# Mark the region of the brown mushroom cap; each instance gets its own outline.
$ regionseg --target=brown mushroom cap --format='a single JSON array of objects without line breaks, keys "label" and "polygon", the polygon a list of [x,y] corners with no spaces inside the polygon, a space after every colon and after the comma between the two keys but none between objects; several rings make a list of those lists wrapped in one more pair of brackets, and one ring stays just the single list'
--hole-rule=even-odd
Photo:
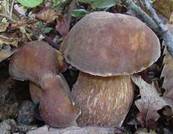
[{"label": "brown mushroom cap", "polygon": [[71,30],[67,36],[63,43],[62,50],[64,54],[66,61],[73,66],[82,71],[91,74],[101,76],[106,76],[121,75],[132,74],[143,70],[152,64],[157,60],[160,55],[160,44],[158,39],[154,32],[142,22],[138,19],[134,17],[126,15],[120,14],[116,14],[100,11],[102,12],[94,12],[87,15],[78,22]]},{"label": "brown mushroom cap", "polygon": [[27,43],[14,54],[11,61],[10,62],[9,69],[10,75],[19,80],[30,80],[38,84],[40,80],[43,76],[41,76],[49,73],[56,74],[59,70],[57,69],[61,69],[63,65],[62,66],[63,62],[61,62],[62,58],[60,58],[61,55],[53,48],[47,43],[43,41],[32,41]]}]

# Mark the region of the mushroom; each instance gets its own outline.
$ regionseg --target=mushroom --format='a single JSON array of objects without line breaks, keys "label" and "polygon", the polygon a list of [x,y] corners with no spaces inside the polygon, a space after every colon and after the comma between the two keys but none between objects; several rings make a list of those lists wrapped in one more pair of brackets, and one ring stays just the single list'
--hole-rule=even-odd
[{"label": "mushroom", "polygon": [[53,48],[46,43],[47,42],[39,41],[33,41],[27,43],[16,52],[13,56],[12,60],[10,61],[9,70],[10,74],[16,79],[19,80],[29,80],[39,84],[42,77],[47,74],[55,74],[60,71],[56,69],[61,69],[63,65],[61,61],[56,59],[61,59],[60,56],[60,52],[58,52]]},{"label": "mushroom", "polygon": [[35,90],[39,90],[32,93],[31,94],[35,101],[39,102],[39,107],[41,116],[45,122],[51,126],[56,127],[65,127],[69,126],[74,125],[75,121],[79,114],[79,110],[74,104],[72,101],[70,94],[70,90],[63,76],[55,74],[60,70],[56,70],[62,68],[62,64],[63,62],[56,60],[58,59],[62,59],[63,58],[58,58],[60,53],[59,52],[57,53],[55,49],[50,46],[45,42],[41,41],[33,41],[28,43],[27,43],[15,53],[10,62],[9,69],[10,75],[16,79],[21,80],[29,80],[32,82],[36,85],[40,87],[41,88],[34,88]]},{"label": "mushroom", "polygon": [[142,22],[138,19],[134,17],[117,13],[115,14],[107,12],[102,11],[91,13],[82,18],[71,30],[66,37],[61,47],[61,51],[63,52],[66,62],[70,64],[74,67],[80,70],[79,76],[77,81],[73,87],[72,95],[76,104],[81,110],[81,114],[77,120],[78,126],[84,126],[91,125],[109,127],[121,126],[128,112],[133,100],[133,86],[130,77],[131,74],[137,73],[145,69],[152,64],[159,58],[160,54],[160,45],[159,40],[152,30],[148,27]]}]

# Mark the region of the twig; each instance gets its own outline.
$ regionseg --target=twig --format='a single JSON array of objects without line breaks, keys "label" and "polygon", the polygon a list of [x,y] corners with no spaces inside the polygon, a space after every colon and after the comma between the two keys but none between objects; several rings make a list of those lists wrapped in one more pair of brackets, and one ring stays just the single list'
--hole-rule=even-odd
[{"label": "twig", "polygon": [[72,15],[71,17],[72,12],[75,8],[76,2],[76,0],[72,0],[69,6],[69,8],[67,12],[67,18],[68,24],[69,26],[71,21]]},{"label": "twig", "polygon": [[158,16],[154,8],[153,8],[150,0],[144,0],[145,5],[148,11],[150,12],[151,16],[155,22],[156,22],[159,27],[161,35],[161,36],[165,42],[166,45],[170,54],[173,56],[173,37],[172,33],[168,30],[168,28],[161,20]]},{"label": "twig", "polygon": [[150,12],[152,16],[152,18],[147,14],[138,6],[131,0],[122,0],[122,1],[127,7],[129,9],[133,11],[137,17],[147,24],[154,32],[164,40],[169,52],[172,56],[173,58],[173,36],[169,31],[165,25],[160,21],[158,20],[160,20],[154,9],[152,8],[151,3],[146,3],[151,5],[149,6],[150,5],[146,5],[150,7],[150,9],[148,9]]},{"label": "twig", "polygon": [[72,18],[71,14],[72,12],[75,8],[76,2],[78,0],[66,0],[65,4],[64,5],[62,13],[65,14],[65,17],[67,21],[67,25],[70,27],[71,18]]},{"label": "twig", "polygon": [[11,6],[10,9],[9,16],[12,20],[12,16],[14,4],[15,0],[12,0]]},{"label": "twig", "polygon": [[145,13],[142,9],[131,0],[122,0],[125,5],[126,5],[128,9],[133,11],[137,17],[147,24],[150,28],[158,34],[159,29],[157,25],[149,15]]}]

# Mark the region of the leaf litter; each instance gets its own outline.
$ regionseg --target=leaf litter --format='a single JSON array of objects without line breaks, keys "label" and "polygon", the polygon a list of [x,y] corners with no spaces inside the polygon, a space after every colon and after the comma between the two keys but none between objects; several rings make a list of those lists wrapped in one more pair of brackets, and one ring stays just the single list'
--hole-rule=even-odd
[{"label": "leaf litter", "polygon": [[[70,27],[81,17],[78,18],[74,15],[72,19],[72,23],[70,26],[65,14],[59,9],[52,8],[51,2],[47,1],[39,5],[36,4],[37,8],[28,9],[21,4],[15,2],[12,17],[10,14],[11,9],[10,0],[4,0],[1,2],[2,7],[0,9],[1,13],[5,15],[5,17],[0,17],[1,21],[0,26],[0,31],[2,35],[0,35],[0,62],[1,62],[9,58],[23,43],[31,40],[35,40],[40,39],[40,36],[43,35],[43,39],[50,43],[60,44],[63,39],[68,32]],[[164,61],[164,66],[161,77],[164,77],[163,88],[166,90],[162,96],[158,91],[158,87],[153,84],[149,84],[142,79],[141,77],[137,76],[132,77],[133,82],[139,87],[139,92],[138,97],[141,97],[137,99],[134,102],[139,111],[136,117],[142,127],[155,129],[158,121],[161,116],[158,111],[162,109],[167,106],[172,107],[173,103],[173,82],[172,84],[173,78],[173,61],[171,57],[166,54]],[[103,0],[103,4],[99,1],[94,5],[86,0],[85,4],[81,3],[77,3],[77,9],[82,10],[87,12],[92,12],[98,5],[98,8],[109,7],[111,12],[111,7],[114,11],[114,4],[112,4],[116,2],[111,0],[110,5]],[[167,17],[171,16],[172,6],[169,6],[170,10],[166,8],[164,12],[162,8],[164,5],[159,3],[163,3],[163,0],[161,1],[156,0],[154,4],[156,8],[158,8],[159,12],[163,14]],[[39,20],[43,24],[41,28],[45,30],[43,31],[38,31],[41,29],[37,26]],[[141,130],[138,128],[136,128],[137,132],[141,133],[145,131]],[[45,129],[40,131],[48,133],[48,128]],[[57,0],[53,0],[53,4],[58,3]],[[80,131],[77,127],[75,130]],[[88,131],[85,127],[83,130]],[[38,35],[34,32],[37,31]],[[11,36],[6,36],[8,34]],[[168,0],[169,2],[172,0]],[[91,8],[94,7],[94,9]]]}]

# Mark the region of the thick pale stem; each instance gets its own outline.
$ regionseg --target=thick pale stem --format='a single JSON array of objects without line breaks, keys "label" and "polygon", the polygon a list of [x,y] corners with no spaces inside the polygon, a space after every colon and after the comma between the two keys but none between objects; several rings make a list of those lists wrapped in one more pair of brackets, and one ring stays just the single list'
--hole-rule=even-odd
[{"label": "thick pale stem", "polygon": [[74,98],[75,104],[81,108],[81,114],[78,119],[77,121],[80,127],[81,126],[94,125],[94,126],[115,127],[121,126],[128,112],[130,107],[133,100],[133,87],[131,81],[130,76],[123,76],[105,77],[93,76],[88,74],[82,73],[80,73],[79,77],[73,89],[72,94]]}]

